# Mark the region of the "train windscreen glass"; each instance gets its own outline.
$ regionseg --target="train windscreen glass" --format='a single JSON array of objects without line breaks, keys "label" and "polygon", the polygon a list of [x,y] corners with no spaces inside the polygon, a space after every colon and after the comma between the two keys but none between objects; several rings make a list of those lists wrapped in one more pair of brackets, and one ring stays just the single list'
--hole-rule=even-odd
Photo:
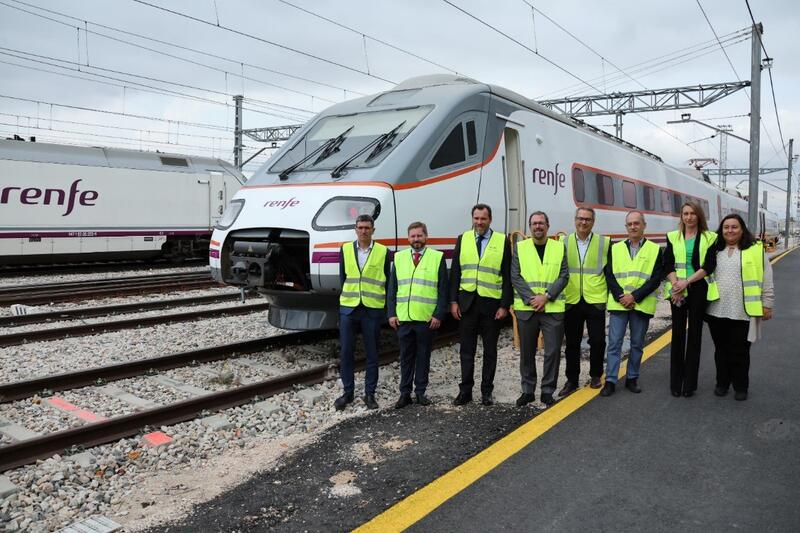
[{"label": "train windscreen glass", "polygon": [[319,147],[349,129],[348,133],[338,145],[338,150],[322,159],[312,158],[297,167],[294,172],[306,170],[330,170],[345,162],[376,139],[402,124],[397,130],[391,145],[382,150],[379,155],[370,158],[370,149],[348,164],[348,168],[375,166],[392,151],[432,110],[433,106],[417,106],[413,107],[325,117],[318,122],[298,141],[273,164],[269,171],[273,173],[283,171],[302,160]]}]

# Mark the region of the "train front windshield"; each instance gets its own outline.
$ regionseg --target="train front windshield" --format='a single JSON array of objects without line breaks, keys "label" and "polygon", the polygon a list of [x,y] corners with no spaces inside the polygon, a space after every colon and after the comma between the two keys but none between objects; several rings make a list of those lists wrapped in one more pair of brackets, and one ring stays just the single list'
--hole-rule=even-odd
[{"label": "train front windshield", "polygon": [[284,173],[283,179],[289,178],[291,173],[306,170],[335,170],[345,163],[348,168],[360,168],[374,166],[386,157],[432,110],[433,106],[419,106],[415,107],[324,117],[312,127],[309,131],[275,162],[268,171],[272,173]]}]

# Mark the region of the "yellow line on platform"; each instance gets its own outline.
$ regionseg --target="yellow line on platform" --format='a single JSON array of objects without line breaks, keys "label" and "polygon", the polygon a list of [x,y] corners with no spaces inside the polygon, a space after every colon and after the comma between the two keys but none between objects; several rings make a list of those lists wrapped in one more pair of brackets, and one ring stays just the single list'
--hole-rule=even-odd
[{"label": "yellow line on platform", "polygon": [[784,252],[770,260],[771,264],[773,264],[773,265],[777,263],[786,256],[790,253],[799,248],[800,246],[796,246]]},{"label": "yellow line on platform", "polygon": [[[401,531],[411,526],[508,459],[598,395],[600,390],[584,387],[557,403],[506,436],[455,468],[407,497],[355,530],[360,533]],[[670,343],[672,332],[668,331],[645,347],[642,361],[649,359]],[[624,375],[627,361],[621,364],[620,373]]]}]

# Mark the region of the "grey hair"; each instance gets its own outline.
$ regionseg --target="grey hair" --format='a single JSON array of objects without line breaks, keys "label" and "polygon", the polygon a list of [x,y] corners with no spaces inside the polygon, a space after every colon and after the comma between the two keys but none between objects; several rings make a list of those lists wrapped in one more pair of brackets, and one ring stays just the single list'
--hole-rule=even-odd
[{"label": "grey hair", "polygon": [[625,221],[627,222],[627,220],[630,215],[635,213],[640,215],[643,223],[646,224],[646,221],[645,216],[641,211],[637,210],[630,210],[632,211],[628,211],[625,217]]},{"label": "grey hair", "polygon": [[583,210],[588,211],[592,214],[592,219],[595,220],[596,218],[596,214],[594,208],[586,206],[580,207],[581,206],[577,207],[577,208],[575,212],[575,217],[577,217],[579,212],[579,211]]}]

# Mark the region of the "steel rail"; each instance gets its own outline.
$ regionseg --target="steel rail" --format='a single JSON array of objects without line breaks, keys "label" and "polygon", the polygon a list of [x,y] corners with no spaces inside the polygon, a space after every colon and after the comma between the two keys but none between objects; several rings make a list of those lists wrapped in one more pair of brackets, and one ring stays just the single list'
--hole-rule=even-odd
[{"label": "steel rail", "polygon": [[[288,391],[299,385],[311,385],[322,382],[336,375],[337,362],[315,366],[304,370],[224,391],[201,396],[179,402],[70,429],[0,447],[0,473],[60,453],[66,453],[74,447],[88,448],[139,434],[143,428],[170,425],[193,419],[206,413],[241,405]],[[395,361],[398,355],[398,349],[392,348],[379,353],[379,364],[383,365]],[[456,339],[458,334],[453,331],[439,335],[433,345],[438,346],[449,343]],[[362,370],[366,365],[364,358],[356,360],[356,370]]]},{"label": "steel rail", "polygon": [[209,277],[208,279],[199,279],[173,280],[154,283],[142,283],[119,286],[109,285],[104,288],[96,288],[83,290],[54,292],[54,293],[41,292],[30,295],[21,294],[7,295],[0,295],[0,305],[22,304],[29,305],[43,305],[80,299],[92,299],[104,297],[139,294],[172,290],[205,289],[219,284]]},{"label": "steel rail", "polygon": [[0,266],[0,275],[9,276],[39,276],[50,275],[54,273],[77,274],[144,270],[153,269],[183,268],[197,264],[207,264],[207,258],[189,258],[180,263],[172,263],[162,260],[149,261],[145,260],[117,261],[112,261],[100,263],[92,262],[81,263],[51,264],[7,265]]},{"label": "steel rail", "polygon": [[139,317],[112,321],[19,332],[0,335],[0,347],[4,347],[49,340],[90,335],[154,325],[184,322],[200,319],[239,315],[269,309],[269,303],[258,303],[229,307],[145,317]]},{"label": "steel rail", "polygon": [[188,272],[168,274],[161,274],[145,276],[130,276],[113,278],[78,280],[62,282],[40,283],[6,286],[0,287],[0,294],[15,293],[26,293],[32,291],[36,292],[70,290],[75,289],[107,286],[108,284],[119,285],[132,283],[155,282],[186,279],[186,278],[193,279],[210,278],[209,272],[203,271],[199,272]]},{"label": "steel rail", "polygon": [[193,306],[204,305],[233,300],[240,298],[239,292],[224,294],[170,299],[114,305],[76,308],[49,312],[33,313],[25,315],[0,317],[0,328],[7,327],[13,327],[28,324],[59,321],[125,314],[185,306]]}]

